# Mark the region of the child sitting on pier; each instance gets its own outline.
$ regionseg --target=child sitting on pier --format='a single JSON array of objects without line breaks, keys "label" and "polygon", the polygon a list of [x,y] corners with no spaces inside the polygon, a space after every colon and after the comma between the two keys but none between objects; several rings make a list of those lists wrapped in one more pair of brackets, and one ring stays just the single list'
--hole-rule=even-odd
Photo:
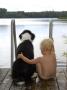
[{"label": "child sitting on pier", "polygon": [[18,58],[20,58],[24,61],[29,64],[36,64],[38,76],[42,79],[46,80],[49,79],[54,78],[56,75],[56,58],[54,48],[53,40],[51,39],[45,39],[41,42],[40,47],[42,55],[42,56],[35,59],[31,60],[24,56],[22,53],[18,55]]}]

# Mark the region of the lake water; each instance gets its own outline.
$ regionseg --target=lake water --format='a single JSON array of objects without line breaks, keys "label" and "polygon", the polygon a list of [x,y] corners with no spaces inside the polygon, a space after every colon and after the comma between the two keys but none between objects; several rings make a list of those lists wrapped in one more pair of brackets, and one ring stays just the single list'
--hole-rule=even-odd
[{"label": "lake water", "polygon": [[[17,43],[17,47],[20,42],[19,37],[18,37],[21,32],[25,29],[28,29],[32,31],[36,36],[35,40],[33,42],[34,47],[34,51],[35,57],[37,57],[41,55],[40,49],[39,46],[40,43],[43,38],[48,38],[49,36],[49,22],[44,19],[38,19],[40,20],[35,19],[33,20],[27,19],[29,20],[23,19],[16,19],[16,31]],[[11,66],[11,19],[0,19],[0,68],[7,68]],[[66,57],[63,56],[63,53],[66,52],[67,48],[67,44],[65,44],[66,38],[62,37],[65,36],[67,36],[67,24],[66,20],[65,22],[60,21],[62,22],[57,21],[59,22],[55,22],[54,20],[53,27],[53,36],[55,48],[56,53],[57,61],[64,62],[66,62]]]}]

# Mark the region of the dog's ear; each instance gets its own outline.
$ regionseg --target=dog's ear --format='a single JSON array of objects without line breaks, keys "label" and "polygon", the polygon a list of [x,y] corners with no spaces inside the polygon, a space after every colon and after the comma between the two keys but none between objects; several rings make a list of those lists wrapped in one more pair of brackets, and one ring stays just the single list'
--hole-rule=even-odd
[{"label": "dog's ear", "polygon": [[20,33],[19,38],[22,39],[22,34],[21,35]]},{"label": "dog's ear", "polygon": [[35,38],[35,34],[31,33],[31,39],[34,40]]}]

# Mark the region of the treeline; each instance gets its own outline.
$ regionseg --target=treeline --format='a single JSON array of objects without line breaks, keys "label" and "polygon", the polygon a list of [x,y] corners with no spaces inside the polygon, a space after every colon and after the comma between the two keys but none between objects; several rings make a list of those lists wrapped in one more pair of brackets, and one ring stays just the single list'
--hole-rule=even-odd
[{"label": "treeline", "polygon": [[36,12],[26,12],[22,11],[12,12],[8,12],[7,9],[3,8],[0,8],[0,18],[67,18],[67,11],[60,11],[62,12],[56,11],[50,11]]}]

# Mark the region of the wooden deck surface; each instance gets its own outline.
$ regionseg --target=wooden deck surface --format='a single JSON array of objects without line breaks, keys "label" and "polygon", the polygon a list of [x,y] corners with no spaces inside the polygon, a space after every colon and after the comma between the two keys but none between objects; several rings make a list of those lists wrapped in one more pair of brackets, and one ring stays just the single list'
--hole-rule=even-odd
[{"label": "wooden deck surface", "polygon": [[[32,85],[30,90],[61,90],[67,90],[67,73],[65,69],[57,69],[56,79],[54,80],[40,81],[39,82],[37,77],[36,82],[35,84],[35,81]],[[14,86],[11,78],[11,73],[10,69],[0,69],[0,90],[29,90],[28,88],[27,88],[23,85],[18,86]]]}]

